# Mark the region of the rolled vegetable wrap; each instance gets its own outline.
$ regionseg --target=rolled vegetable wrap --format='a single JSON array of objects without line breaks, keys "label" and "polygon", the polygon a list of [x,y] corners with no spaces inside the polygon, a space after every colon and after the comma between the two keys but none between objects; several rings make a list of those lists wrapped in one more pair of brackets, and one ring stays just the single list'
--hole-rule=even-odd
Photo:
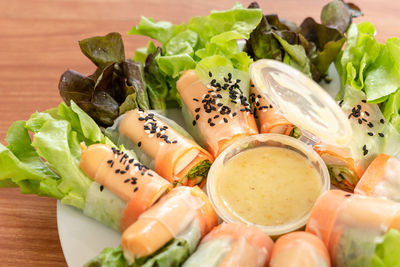
[{"label": "rolled vegetable wrap", "polygon": [[152,168],[159,174],[173,184],[185,185],[192,186],[197,185],[204,186],[206,179],[208,170],[213,160],[212,156],[195,142],[190,137],[185,131],[155,112],[145,111],[136,109],[128,112],[119,118],[116,126],[119,132],[117,144],[122,144],[128,148],[132,147],[141,158],[146,157],[142,160],[149,163],[149,167]]},{"label": "rolled vegetable wrap", "polygon": [[256,87],[253,85],[251,86],[250,101],[252,104],[254,116],[258,119],[261,134],[262,133],[275,133],[287,135],[291,134],[295,126],[291,123],[283,116],[269,103],[267,99],[261,95]]},{"label": "rolled vegetable wrap", "polygon": [[184,263],[183,267],[195,267],[206,266],[210,267],[237,266],[237,267],[246,266],[260,267],[267,266],[272,252],[273,242],[271,238],[259,229],[253,226],[249,226],[242,224],[232,224],[222,223],[213,229],[202,241],[195,253]]},{"label": "rolled vegetable wrap", "polygon": [[269,267],[295,267],[299,266],[316,267],[331,267],[328,251],[324,244],[319,238],[312,234],[306,232],[302,232],[293,232],[280,237],[276,242],[273,248]]},{"label": "rolled vegetable wrap", "polygon": [[[187,70],[180,78],[177,83],[177,88],[183,102],[184,115],[190,119],[186,119],[188,126],[195,127],[199,134],[193,134],[199,143],[205,146],[210,153],[215,157],[229,144],[238,138],[259,133],[254,117],[251,112],[250,105],[248,102],[248,96],[245,96],[240,86],[241,79],[232,80],[232,74],[228,73],[224,79],[226,83],[222,84],[213,79],[210,84],[206,84],[199,78],[194,70]],[[211,79],[213,74],[210,72]]]},{"label": "rolled vegetable wrap", "polygon": [[104,144],[95,144],[90,146],[81,153],[80,166],[84,173],[101,185],[100,190],[104,187],[111,191],[120,198],[128,203],[127,210],[124,214],[121,223],[122,230],[132,222],[136,220],[139,215],[150,207],[164,194],[173,186],[153,171],[147,168],[135,159],[131,158],[127,154],[109,146]]},{"label": "rolled vegetable wrap", "polygon": [[324,243],[327,247],[330,255],[333,266],[378,266],[370,264],[378,258],[381,250],[387,250],[400,251],[400,244],[390,243],[386,245],[384,241],[388,235],[391,235],[391,231],[398,231],[400,228],[400,204],[392,201],[352,194],[338,190],[330,190],[319,197],[312,211],[306,227],[306,231],[317,235]]},{"label": "rolled vegetable wrap", "polygon": [[384,154],[380,154],[375,158],[364,173],[357,185],[354,192],[358,194],[393,200],[394,201],[400,202],[400,161],[396,158],[392,156]]},{"label": "rolled vegetable wrap", "polygon": [[319,154],[326,164],[329,171],[332,184],[339,188],[347,191],[352,192],[363,173],[364,169],[360,164],[362,163],[354,157],[349,148],[332,146],[325,143],[320,142],[314,145],[314,150]]},{"label": "rolled vegetable wrap", "polygon": [[217,216],[212,206],[204,192],[199,187],[190,187],[182,186],[173,189],[148,210],[141,215],[138,220],[126,229],[122,236],[121,246],[126,259],[130,264],[134,263],[138,265],[147,264],[161,257],[158,253],[168,251],[168,247],[172,244],[179,244],[182,256],[169,266],[178,266],[182,262],[193,252],[202,236],[208,233],[218,223]]},{"label": "rolled vegetable wrap", "polygon": [[339,103],[339,105],[348,117],[352,130],[352,136],[351,141],[347,147],[336,147],[328,144],[320,143],[315,146],[316,150],[324,160],[330,172],[332,183],[341,189],[352,192],[362,175],[369,165],[379,154],[383,153],[398,157],[400,152],[400,146],[397,145],[400,141],[400,135],[390,122],[386,121],[378,105],[367,102],[365,94],[360,90],[356,90],[349,86],[345,86],[343,99]]}]

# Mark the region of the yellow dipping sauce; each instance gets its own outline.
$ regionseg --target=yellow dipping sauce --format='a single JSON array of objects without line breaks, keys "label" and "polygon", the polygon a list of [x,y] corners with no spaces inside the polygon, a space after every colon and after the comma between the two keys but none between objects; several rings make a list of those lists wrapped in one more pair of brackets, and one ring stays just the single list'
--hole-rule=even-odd
[{"label": "yellow dipping sauce", "polygon": [[231,158],[217,172],[216,193],[227,210],[241,221],[253,223],[268,226],[274,226],[288,223],[302,217],[308,213],[321,192],[321,181],[319,173],[309,160],[297,152],[285,148],[262,146],[245,150]]}]

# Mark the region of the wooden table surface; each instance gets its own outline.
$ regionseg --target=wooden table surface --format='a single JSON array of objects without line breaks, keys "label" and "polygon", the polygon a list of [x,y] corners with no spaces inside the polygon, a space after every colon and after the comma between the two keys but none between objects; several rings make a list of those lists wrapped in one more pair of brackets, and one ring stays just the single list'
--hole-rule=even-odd
[{"label": "wooden table surface", "polygon": [[[11,1],[1,0],[0,6],[0,139],[3,144],[7,129],[14,120],[27,120],[32,113],[54,107],[61,101],[57,87],[60,76],[68,67],[88,75],[95,67],[81,54],[77,41],[84,38],[116,31],[123,35],[127,57],[133,56],[135,48],[144,46],[148,40],[144,37],[128,36],[127,31],[139,21],[141,15],[150,16],[158,20],[169,20],[176,23],[183,22],[196,15],[207,15],[211,9],[229,9],[235,1],[231,0],[180,1],[144,0],[15,0]],[[18,189],[0,189],[0,266],[66,266],[57,231],[56,212],[56,200],[21,194]],[[377,29],[377,37],[381,42],[392,36],[400,36],[400,4],[391,0],[360,0],[356,2],[362,9],[365,16],[357,21],[367,20],[374,23]],[[319,20],[320,9],[328,0],[309,0],[305,1],[289,0],[271,1],[259,1],[264,13],[277,13],[281,16],[299,23],[307,16],[311,16]],[[240,1],[247,6],[251,1]]]}]

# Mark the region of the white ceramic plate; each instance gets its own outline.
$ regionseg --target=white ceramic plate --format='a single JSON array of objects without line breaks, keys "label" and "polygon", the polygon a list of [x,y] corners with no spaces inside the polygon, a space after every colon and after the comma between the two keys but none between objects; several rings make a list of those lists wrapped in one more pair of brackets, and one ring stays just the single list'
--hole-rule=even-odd
[{"label": "white ceramic plate", "polygon": [[62,205],[59,200],[57,203],[57,220],[59,236],[64,256],[69,267],[80,267],[99,254],[104,248],[111,247],[116,247],[120,245],[121,234],[93,219],[86,216],[80,211],[70,206]]}]

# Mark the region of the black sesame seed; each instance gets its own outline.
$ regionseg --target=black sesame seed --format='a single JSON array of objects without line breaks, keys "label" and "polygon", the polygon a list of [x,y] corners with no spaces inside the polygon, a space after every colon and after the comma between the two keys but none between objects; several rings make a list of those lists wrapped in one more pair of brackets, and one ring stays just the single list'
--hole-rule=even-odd
[{"label": "black sesame seed", "polygon": [[133,189],[134,192],[138,191],[138,187],[135,187],[134,191]]},{"label": "black sesame seed", "polygon": [[100,191],[103,191],[104,190],[104,186],[102,185],[100,185]]},{"label": "black sesame seed", "polygon": [[368,125],[368,127],[373,128],[373,124],[370,122],[366,125]]},{"label": "black sesame seed", "polygon": [[196,113],[200,111],[200,108],[196,108],[195,111]]},{"label": "black sesame seed", "polygon": [[212,73],[210,71],[209,73],[209,77],[212,77]]},{"label": "black sesame seed", "polygon": [[220,116],[218,114],[213,117],[215,119],[216,119]]},{"label": "black sesame seed", "polygon": [[122,162],[124,158],[122,156],[119,161],[121,163]]},{"label": "black sesame seed", "polygon": [[110,166],[111,167],[113,167],[114,163],[113,161]]},{"label": "black sesame seed", "polygon": [[199,100],[195,98],[192,99],[197,102],[199,101]]},{"label": "black sesame seed", "polygon": [[366,148],[366,145],[364,143],[363,150],[367,149]]},{"label": "black sesame seed", "polygon": [[366,103],[368,101],[364,100],[361,100],[361,102]]},{"label": "black sesame seed", "polygon": [[368,132],[369,137],[370,136],[371,136],[375,135],[371,132]]},{"label": "black sesame seed", "polygon": [[359,111],[361,109],[361,105],[358,104],[357,107]]},{"label": "black sesame seed", "polygon": [[110,164],[114,161],[111,160],[108,160],[107,163]]},{"label": "black sesame seed", "polygon": [[133,163],[134,159],[130,159],[129,162],[129,163]]},{"label": "black sesame seed", "polygon": [[366,150],[368,149],[364,150],[363,154],[365,157],[368,153],[368,150]]},{"label": "black sesame seed", "polygon": [[141,147],[142,143],[140,140],[138,143],[138,147]]},{"label": "black sesame seed", "polygon": [[175,140],[171,142],[174,144],[179,143],[177,142],[179,141]]},{"label": "black sesame seed", "polygon": [[381,137],[384,137],[384,134],[383,133],[379,133],[377,134]]},{"label": "black sesame seed", "polygon": [[383,124],[385,122],[384,119],[381,119],[380,122],[381,123]]},{"label": "black sesame seed", "polygon": [[130,167],[128,164],[125,168],[126,171],[128,171]]},{"label": "black sesame seed", "polygon": [[115,173],[119,173],[120,171],[120,169],[116,169],[115,172]]},{"label": "black sesame seed", "polygon": [[215,123],[211,122],[209,125],[212,127],[215,126]]},{"label": "black sesame seed", "polygon": [[273,107],[270,103],[269,108],[273,108]]},{"label": "black sesame seed", "polygon": [[120,174],[125,174],[127,172],[123,170],[122,171],[121,169]]},{"label": "black sesame seed", "polygon": [[130,180],[131,179],[128,179],[124,180],[124,183],[128,183]]},{"label": "black sesame seed", "polygon": [[207,122],[210,123],[211,123],[212,119],[210,117]]},{"label": "black sesame seed", "polygon": [[350,194],[345,194],[345,197],[350,197],[352,195]]},{"label": "black sesame seed", "polygon": [[232,114],[233,117],[237,115],[237,112],[235,112],[233,113]]},{"label": "black sesame seed", "polygon": [[366,122],[368,121],[364,118],[361,119],[365,122]]},{"label": "black sesame seed", "polygon": [[153,177],[153,174],[149,173],[148,174],[147,172],[148,176]]},{"label": "black sesame seed", "polygon": [[343,103],[344,100],[341,100],[339,103],[340,108],[341,107]]},{"label": "black sesame seed", "polygon": [[195,118],[195,120],[198,120],[200,116],[198,113]]},{"label": "black sesame seed", "polygon": [[227,123],[228,123],[228,119],[227,118],[223,118],[224,122]]},{"label": "black sesame seed", "polygon": [[360,119],[358,119],[358,123],[361,124],[362,124],[362,120]]}]

